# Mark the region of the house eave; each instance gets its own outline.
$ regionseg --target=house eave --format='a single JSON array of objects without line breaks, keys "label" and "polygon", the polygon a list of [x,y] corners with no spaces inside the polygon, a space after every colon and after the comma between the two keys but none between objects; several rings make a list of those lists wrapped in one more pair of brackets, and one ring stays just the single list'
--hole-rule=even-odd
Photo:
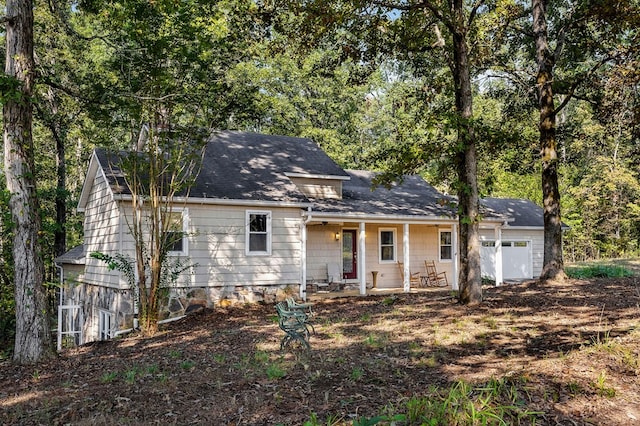
[{"label": "house eave", "polygon": [[341,213],[315,212],[304,212],[303,215],[314,221],[339,222],[358,222],[381,223],[389,223],[437,224],[452,224],[457,223],[457,219],[445,216],[427,216],[405,215],[376,215],[360,213]]},{"label": "house eave", "polygon": [[[515,226],[507,225],[503,227],[503,230],[534,231],[541,231],[545,230],[543,225],[537,226]],[[570,227],[566,225],[562,225],[562,231],[567,231],[571,228]]]},{"label": "house eave", "polygon": [[[263,200],[230,199],[222,198],[187,197],[174,197],[172,201],[176,204],[195,205],[217,205],[238,206],[259,207],[257,206],[268,207],[304,208],[312,207],[312,203],[308,202],[285,201]],[[130,194],[116,194],[115,197],[118,201],[131,201],[132,197]]]},{"label": "house eave", "polygon": [[[394,223],[427,224],[458,224],[458,218],[449,216],[431,216],[409,215],[380,215],[361,213],[337,213],[308,211],[303,213],[303,216],[307,217],[314,221],[337,222],[349,222]],[[505,222],[505,218],[494,218],[488,219],[484,218],[481,224],[488,228],[492,228]]]}]

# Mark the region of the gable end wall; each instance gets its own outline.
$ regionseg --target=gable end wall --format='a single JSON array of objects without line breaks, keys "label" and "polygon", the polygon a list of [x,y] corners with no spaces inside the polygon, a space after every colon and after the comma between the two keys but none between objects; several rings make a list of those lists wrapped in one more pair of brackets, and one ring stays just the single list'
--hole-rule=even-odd
[{"label": "gable end wall", "polygon": [[121,274],[117,271],[109,271],[104,262],[90,257],[90,253],[97,252],[113,255],[121,251],[121,212],[102,173],[98,172],[96,176],[89,195],[84,214],[84,243],[87,255],[84,279],[87,283],[111,287],[126,287],[127,283],[121,279]]}]

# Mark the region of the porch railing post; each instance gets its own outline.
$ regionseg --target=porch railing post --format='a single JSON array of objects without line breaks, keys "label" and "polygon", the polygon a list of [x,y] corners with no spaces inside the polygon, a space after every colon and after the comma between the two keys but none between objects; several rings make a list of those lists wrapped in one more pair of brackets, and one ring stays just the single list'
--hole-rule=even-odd
[{"label": "porch railing post", "polygon": [[359,228],[359,247],[358,251],[359,281],[360,279],[359,288],[359,295],[366,295],[366,252],[365,250],[366,242],[365,223],[360,221]]},{"label": "porch railing post", "polygon": [[403,227],[403,237],[404,269],[404,273],[403,292],[410,292],[410,280],[411,276],[410,255],[410,243],[409,224],[404,222]]}]

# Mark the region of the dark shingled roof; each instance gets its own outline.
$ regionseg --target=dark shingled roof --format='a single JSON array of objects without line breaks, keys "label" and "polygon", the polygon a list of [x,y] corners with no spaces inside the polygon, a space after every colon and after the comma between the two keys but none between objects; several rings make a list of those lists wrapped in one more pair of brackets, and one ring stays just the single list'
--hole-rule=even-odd
[{"label": "dark shingled roof", "polygon": [[522,199],[500,198],[483,198],[480,203],[494,212],[498,212],[507,218],[513,220],[508,223],[508,226],[515,227],[544,227],[543,216],[543,212],[542,208],[530,200]]},{"label": "dark shingled roof", "polygon": [[[390,189],[383,187],[372,188],[372,181],[376,174],[368,171],[343,170],[311,139],[233,131],[213,131],[207,143],[201,170],[190,192],[190,197],[233,200],[302,203],[312,203],[314,211],[325,213],[380,216],[384,215],[456,218],[456,198],[443,195],[418,176],[405,176],[402,183],[393,185]],[[542,209],[529,200],[515,199],[486,198],[482,200],[484,219],[494,219],[504,217],[514,219],[510,226],[543,226]],[[343,196],[342,200],[330,199],[308,199],[286,175],[329,177],[343,179]],[[97,148],[96,153],[100,164],[115,193],[128,193],[123,174],[118,165],[123,152],[118,154]]]},{"label": "dark shingled roof", "polygon": [[71,249],[65,253],[55,258],[53,262],[60,264],[85,264],[85,259],[86,255],[84,245],[80,245]]},{"label": "dark shingled roof", "polygon": [[[201,170],[190,192],[191,197],[242,200],[288,202],[308,202],[307,198],[291,181],[285,174],[289,173],[303,175],[348,177],[347,173],[343,170],[323,151],[310,139],[230,131],[212,132],[206,147]],[[118,166],[121,153],[117,155],[101,149],[96,149],[97,156],[115,193],[129,193],[124,182],[123,175]]]},{"label": "dark shingled roof", "polygon": [[343,182],[343,200],[326,199],[322,200],[314,200],[314,210],[327,213],[331,212],[372,215],[387,215],[445,217],[456,218],[455,199],[444,195],[439,192],[419,176],[405,176],[402,183],[393,185],[390,189],[383,187],[372,188],[372,181],[376,173],[367,171],[353,170],[347,170],[351,180]]},{"label": "dark shingled roof", "polygon": [[284,173],[293,173],[305,175],[314,175],[347,177],[348,175],[311,139],[226,131],[213,133],[207,146],[201,173],[191,191],[191,196],[252,200],[259,200],[301,202],[308,201]]}]

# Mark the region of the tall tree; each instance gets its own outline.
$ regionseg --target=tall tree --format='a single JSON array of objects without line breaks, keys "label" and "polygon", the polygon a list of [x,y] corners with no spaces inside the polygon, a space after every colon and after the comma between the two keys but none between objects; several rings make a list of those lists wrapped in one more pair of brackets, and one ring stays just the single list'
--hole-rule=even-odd
[{"label": "tall tree", "polygon": [[456,161],[459,184],[458,195],[460,207],[460,240],[459,244],[460,260],[460,302],[465,303],[477,303],[482,300],[479,231],[479,198],[477,178],[477,154],[475,129],[473,125],[473,102],[468,37],[475,15],[482,2],[475,5],[470,11],[466,11],[463,0],[450,1],[450,18],[446,18],[433,6],[427,5],[449,30],[453,40],[453,58],[451,69],[453,75],[456,106],[460,121],[458,132],[458,149]]},{"label": "tall tree", "polygon": [[116,146],[128,142],[130,147],[144,140],[139,152],[125,158],[116,164],[126,175],[126,183],[132,198],[132,217],[127,221],[135,249],[130,259],[120,256],[114,258],[98,253],[93,256],[107,261],[109,266],[125,271],[137,300],[141,328],[147,334],[153,334],[157,329],[163,287],[187,269],[189,265],[168,255],[176,242],[170,236],[183,236],[182,228],[174,229],[179,220],[173,210],[176,199],[186,197],[190,184],[197,175],[199,164],[198,149],[202,147],[203,136],[194,130],[200,126],[224,127],[232,122],[234,111],[244,121],[246,105],[243,90],[227,80],[227,71],[243,59],[250,57],[253,38],[260,36],[259,25],[251,21],[257,11],[252,1],[236,0],[205,3],[193,0],[181,2],[150,2],[143,0],[126,0],[117,2],[97,0],[83,5],[85,12],[94,18],[92,32],[100,36],[95,41],[96,48],[102,52],[97,68],[114,83],[107,85],[96,81],[93,87],[97,92],[109,93],[108,106],[111,113],[104,117],[114,120]]},{"label": "tall tree", "polygon": [[33,51],[33,17],[32,2],[28,0],[8,0],[6,4],[5,28],[6,32],[6,64],[3,79],[4,160],[7,189],[11,193],[10,206],[14,228],[13,248],[16,312],[16,325],[14,361],[18,363],[35,363],[52,356],[53,352],[45,289],[43,285],[43,269],[39,241],[40,221],[35,177],[32,126],[32,98],[35,74]]},{"label": "tall tree", "polygon": [[494,67],[502,77],[506,70],[512,88],[518,97],[530,93],[538,115],[538,132],[542,185],[542,202],[544,210],[545,237],[542,279],[561,279],[565,276],[562,241],[561,203],[559,185],[559,172],[563,153],[567,151],[570,138],[566,138],[561,127],[566,127],[571,116],[565,113],[566,107],[576,100],[585,100],[596,105],[601,103],[604,92],[602,88],[602,77],[618,64],[628,61],[629,53],[637,48],[638,2],[634,0],[616,1],[588,0],[576,1],[532,0],[530,9],[521,3],[514,3],[515,12],[510,19],[503,49],[497,51],[500,67]]},{"label": "tall tree", "polygon": [[[449,151],[455,167],[457,177],[456,188],[459,205],[459,251],[460,266],[459,279],[460,287],[459,300],[466,305],[482,302],[479,231],[479,198],[477,174],[477,137],[473,114],[472,62],[470,49],[470,37],[474,37],[478,12],[488,8],[484,1],[470,3],[463,0],[449,0],[445,2],[427,1],[417,2],[372,2],[380,7],[387,16],[400,13],[394,25],[400,31],[399,37],[403,42],[394,47],[401,50],[408,56],[415,55],[423,59],[424,52],[433,51],[444,58],[452,79],[454,103],[454,112],[450,120],[451,126],[455,134],[455,141]],[[418,60],[413,62],[419,73],[426,74],[434,69],[419,69],[426,65]],[[416,160],[423,163],[427,161],[424,157]],[[426,152],[425,157],[431,157],[434,153]],[[407,168],[415,168],[416,164],[412,164]],[[408,38],[400,34],[410,34]],[[415,156],[408,161],[416,161]]]},{"label": "tall tree", "polygon": [[554,101],[553,80],[553,70],[555,63],[555,59],[548,42],[547,9],[548,0],[532,0],[533,28],[536,50],[536,61],[538,69],[536,81],[540,116],[539,119],[540,147],[542,166],[542,182],[544,221],[544,252],[543,269],[541,275],[541,279],[564,278],[562,248],[562,225],[560,211],[560,195],[558,187],[558,165],[559,161],[556,138],[556,110]]}]

